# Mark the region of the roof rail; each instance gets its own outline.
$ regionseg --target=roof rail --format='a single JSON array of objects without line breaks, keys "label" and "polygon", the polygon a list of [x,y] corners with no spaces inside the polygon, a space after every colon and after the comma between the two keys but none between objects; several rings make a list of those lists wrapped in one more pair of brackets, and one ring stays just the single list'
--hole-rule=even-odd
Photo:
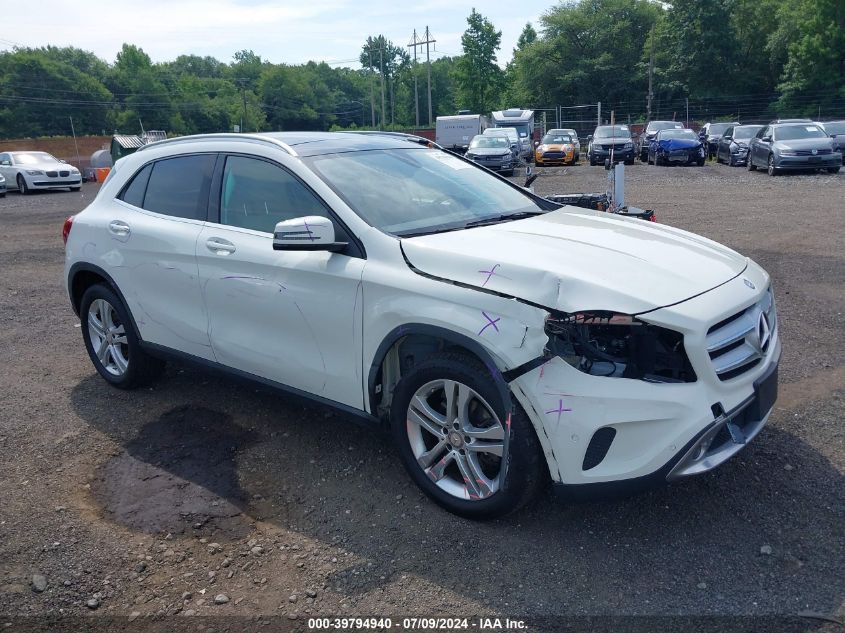
[{"label": "roof rail", "polygon": [[278,139],[272,137],[259,134],[229,133],[210,133],[176,137],[150,143],[139,148],[137,152],[153,147],[160,147],[164,145],[171,145],[212,140],[239,140],[269,144],[279,147],[292,156],[297,156],[296,152],[286,143]]},{"label": "roof rail", "polygon": [[411,142],[431,147],[437,149],[443,149],[439,144],[424,137],[404,132],[386,131],[375,131],[363,130],[359,131],[351,130],[350,130],[344,132],[349,133],[362,135],[385,136],[402,138]]}]

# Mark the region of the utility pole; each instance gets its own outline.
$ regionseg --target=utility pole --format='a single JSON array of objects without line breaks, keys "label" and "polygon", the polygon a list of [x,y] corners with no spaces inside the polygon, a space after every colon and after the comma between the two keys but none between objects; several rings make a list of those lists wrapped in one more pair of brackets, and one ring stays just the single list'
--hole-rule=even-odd
[{"label": "utility pole", "polygon": [[689,129],[689,103],[688,98],[689,97],[685,98],[686,119],[685,127]]},{"label": "utility pole", "polygon": [[652,112],[653,86],[654,49],[654,28],[652,27],[650,34],[650,54],[648,76],[647,114],[647,121],[651,122]]},{"label": "utility pole", "polygon": [[602,122],[601,115],[601,103],[600,100],[597,104],[597,126],[601,126]]},{"label": "utility pole", "polygon": [[381,107],[380,130],[384,127],[386,109],[385,108],[385,79],[383,61],[383,51],[384,53],[383,40],[379,48],[380,53],[380,62],[381,84]]},{"label": "utility pole", "polygon": [[[371,127],[375,128],[375,113],[374,90],[373,88],[372,75],[370,80],[371,106]],[[368,51],[369,68],[372,72],[372,63],[371,48],[368,48],[367,53]]]},{"label": "utility pole", "polygon": [[416,29],[414,29],[412,42],[407,47],[413,47],[414,62],[413,63],[414,85],[415,111],[415,123],[417,128],[419,128],[419,115],[418,92],[417,62],[417,51],[418,41]]},{"label": "utility pole", "polygon": [[241,128],[241,132],[245,134],[245,127],[244,127],[247,115],[247,103],[246,99],[245,86],[242,84],[241,88],[243,103],[243,115]]}]

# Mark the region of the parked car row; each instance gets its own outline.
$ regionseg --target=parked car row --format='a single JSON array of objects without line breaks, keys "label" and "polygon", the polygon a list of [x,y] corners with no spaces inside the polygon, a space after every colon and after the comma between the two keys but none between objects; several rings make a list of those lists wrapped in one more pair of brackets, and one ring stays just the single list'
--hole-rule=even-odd
[{"label": "parked car row", "polygon": [[82,183],[82,176],[78,169],[46,152],[38,151],[13,151],[0,153],[0,180],[3,184],[0,188],[0,197],[4,196],[7,189],[14,189],[23,194],[28,194],[36,190],[67,189],[74,191],[80,190]]}]

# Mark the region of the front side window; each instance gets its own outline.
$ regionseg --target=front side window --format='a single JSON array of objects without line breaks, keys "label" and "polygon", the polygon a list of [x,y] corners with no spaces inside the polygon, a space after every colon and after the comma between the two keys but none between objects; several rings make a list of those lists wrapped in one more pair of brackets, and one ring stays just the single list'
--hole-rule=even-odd
[{"label": "front side window", "polygon": [[468,223],[518,213],[540,213],[544,211],[532,198],[494,176],[468,162],[442,151],[412,148],[365,151],[316,156],[307,160],[310,167],[349,204],[352,209],[368,223],[390,234],[404,236],[460,228]]},{"label": "front side window", "polygon": [[181,218],[202,220],[206,219],[206,212],[209,184],[216,158],[214,154],[181,156],[162,160],[153,163],[142,205],[146,210]]},{"label": "front side window", "polygon": [[313,215],[328,217],[325,206],[305,185],[284,169],[267,161],[247,157],[231,156],[226,159],[222,182],[220,206],[220,224],[271,233],[278,222],[300,217]]}]

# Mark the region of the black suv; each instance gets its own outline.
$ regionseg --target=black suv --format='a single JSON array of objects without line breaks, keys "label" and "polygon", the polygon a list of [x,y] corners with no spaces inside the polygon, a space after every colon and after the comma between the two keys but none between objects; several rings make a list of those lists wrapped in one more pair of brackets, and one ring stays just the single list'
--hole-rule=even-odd
[{"label": "black suv", "polygon": [[633,141],[630,130],[627,125],[597,126],[593,134],[589,136],[589,146],[587,154],[590,165],[604,164],[605,159],[610,159],[612,152],[614,162],[623,162],[633,165],[635,153]]}]

